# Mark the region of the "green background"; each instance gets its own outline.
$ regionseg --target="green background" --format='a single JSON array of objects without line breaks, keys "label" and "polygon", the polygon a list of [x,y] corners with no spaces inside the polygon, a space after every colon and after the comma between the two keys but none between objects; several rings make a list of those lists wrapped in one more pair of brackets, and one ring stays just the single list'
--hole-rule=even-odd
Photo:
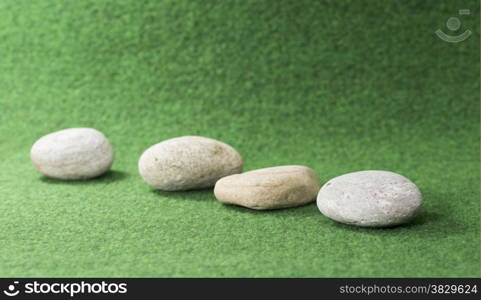
[{"label": "green background", "polygon": [[[344,1],[182,1],[59,1],[1,0],[0,11],[0,276],[234,277],[473,276],[480,275],[479,44],[479,1],[398,1],[392,0]],[[210,190],[172,193],[152,191],[138,176],[137,161],[144,149],[162,140],[183,135],[205,135],[231,144],[243,155],[246,170],[289,164],[303,164],[315,169],[321,182],[348,172],[369,169],[390,170],[405,175],[418,185],[424,196],[423,212],[410,224],[390,229],[364,229],[338,224],[321,215],[314,203],[298,208],[261,212],[220,204]],[[98,179],[82,182],[62,182],[44,178],[31,167],[29,148],[42,135],[68,127],[94,127],[106,133],[117,152],[112,172]],[[433,32],[439,28],[452,36],[472,29],[472,37],[458,44],[443,42]],[[459,17],[463,26],[455,33],[448,31],[446,21],[451,16]],[[458,9],[471,9],[471,16],[458,16]]]}]

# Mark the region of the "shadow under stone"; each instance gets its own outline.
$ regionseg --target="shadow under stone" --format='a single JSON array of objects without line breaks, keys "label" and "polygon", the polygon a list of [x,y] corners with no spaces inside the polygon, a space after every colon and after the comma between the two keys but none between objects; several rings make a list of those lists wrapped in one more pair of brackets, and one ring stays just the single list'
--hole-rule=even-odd
[{"label": "shadow under stone", "polygon": [[431,236],[436,237],[442,235],[446,236],[459,234],[463,234],[467,228],[462,222],[454,220],[450,217],[449,213],[445,211],[440,212],[433,208],[428,209],[422,209],[420,213],[412,220],[408,223],[396,225],[388,227],[362,227],[340,223],[330,219],[328,219],[329,224],[323,224],[326,225],[331,225],[337,228],[356,232],[360,232],[378,234],[384,234],[400,232],[404,231],[409,232],[413,231],[422,236]]},{"label": "shadow under stone", "polygon": [[123,180],[130,176],[128,173],[114,170],[111,170],[97,177],[89,179],[81,180],[62,180],[58,179],[50,178],[46,176],[43,176],[39,179],[43,182],[49,184],[73,185],[79,185],[102,184],[106,184]]},{"label": "shadow under stone", "polygon": [[208,188],[204,189],[184,191],[169,191],[151,190],[151,192],[161,196],[173,199],[190,200],[198,201],[202,201],[215,200],[215,199],[212,188]]},{"label": "shadow under stone", "polygon": [[240,206],[224,204],[223,207],[229,210],[235,211],[240,213],[251,214],[269,214],[287,216],[313,216],[317,215],[320,217],[322,216],[319,211],[314,201],[310,203],[299,206],[286,208],[276,209],[258,210]]}]

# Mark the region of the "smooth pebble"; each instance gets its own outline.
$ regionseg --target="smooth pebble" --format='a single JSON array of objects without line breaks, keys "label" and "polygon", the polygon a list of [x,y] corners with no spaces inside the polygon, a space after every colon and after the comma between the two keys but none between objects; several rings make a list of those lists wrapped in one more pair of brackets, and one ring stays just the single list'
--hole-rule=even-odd
[{"label": "smooth pebble", "polygon": [[350,173],[336,177],[328,181],[320,190],[317,199],[317,205],[322,214],[334,220],[342,223],[366,227],[387,227],[402,224],[410,221],[419,212],[422,202],[422,197],[421,193],[415,184],[405,177],[395,173],[387,171],[368,170]]},{"label": "smooth pebble", "polygon": [[255,170],[240,174],[228,176],[221,179],[216,183],[214,190],[215,197],[221,202],[227,204],[233,204],[259,210],[287,208],[301,205],[315,201],[316,196],[320,188],[320,185],[316,175],[312,169],[304,166],[280,166]]},{"label": "smooth pebble", "polygon": [[35,168],[47,177],[64,180],[78,180],[94,178],[108,171],[113,163],[114,154],[111,145],[103,133],[91,128],[70,128],[51,133],[42,137],[33,144],[30,154],[32,162]]},{"label": "smooth pebble", "polygon": [[209,138],[197,136],[185,136],[167,140],[154,145],[149,148],[141,155],[138,165],[139,172],[146,183],[155,189],[166,191],[176,191],[198,189],[213,187],[216,181],[225,176],[238,173],[242,171],[243,163],[241,156],[233,147],[219,141]]}]

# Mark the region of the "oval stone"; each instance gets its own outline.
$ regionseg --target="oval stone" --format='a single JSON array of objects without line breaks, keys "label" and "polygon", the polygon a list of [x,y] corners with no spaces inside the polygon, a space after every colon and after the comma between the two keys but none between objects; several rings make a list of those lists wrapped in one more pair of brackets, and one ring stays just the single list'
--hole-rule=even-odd
[{"label": "oval stone", "polygon": [[369,170],[350,173],[333,178],[324,185],[319,192],[317,199],[317,205],[322,214],[336,221],[347,224],[368,227],[387,227],[402,224],[410,221],[419,212],[422,202],[422,195],[416,185],[404,176],[388,171]]},{"label": "oval stone", "polygon": [[108,171],[112,165],[114,156],[111,144],[101,132],[91,128],[71,128],[58,131],[44,136],[35,142],[31,149],[30,153],[32,162],[35,168],[47,177],[65,180],[78,180],[94,178]]},{"label": "oval stone", "polygon": [[166,191],[176,191],[198,189],[213,187],[216,181],[222,177],[241,172],[243,165],[242,159],[239,153],[229,145],[213,139],[197,136],[185,136],[167,140],[154,145],[147,149],[141,156],[138,164],[139,172],[146,183],[155,189]]},{"label": "oval stone", "polygon": [[215,197],[221,202],[227,204],[233,204],[259,210],[287,208],[302,205],[314,201],[319,190],[320,186],[316,175],[312,169],[304,166],[280,166],[255,170],[240,174],[228,176],[221,179],[216,183],[214,190]]}]

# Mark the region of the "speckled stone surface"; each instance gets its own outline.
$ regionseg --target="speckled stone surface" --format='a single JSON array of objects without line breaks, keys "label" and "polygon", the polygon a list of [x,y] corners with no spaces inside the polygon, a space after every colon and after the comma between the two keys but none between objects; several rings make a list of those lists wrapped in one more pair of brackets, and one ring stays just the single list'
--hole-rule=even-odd
[{"label": "speckled stone surface", "polygon": [[139,172],[145,182],[153,188],[166,191],[176,191],[197,189],[213,187],[216,181],[225,176],[238,173],[242,171],[243,163],[241,156],[234,148],[226,144],[216,140],[204,137],[196,136],[185,136],[167,140],[154,145],[147,149],[141,156],[138,164]]},{"label": "speckled stone surface", "polygon": [[103,133],[91,128],[70,128],[51,133],[42,137],[32,146],[30,154],[33,165],[36,169],[46,176],[52,178],[66,180],[78,180],[94,178],[108,171],[113,163],[114,155],[111,145]]},{"label": "speckled stone surface", "polygon": [[422,202],[422,195],[416,185],[404,176],[388,171],[382,171],[371,170],[350,173],[336,177],[328,181],[320,190],[317,199],[317,205],[322,214],[334,220],[342,223],[366,227],[387,227],[402,224],[410,221],[419,212]]}]

